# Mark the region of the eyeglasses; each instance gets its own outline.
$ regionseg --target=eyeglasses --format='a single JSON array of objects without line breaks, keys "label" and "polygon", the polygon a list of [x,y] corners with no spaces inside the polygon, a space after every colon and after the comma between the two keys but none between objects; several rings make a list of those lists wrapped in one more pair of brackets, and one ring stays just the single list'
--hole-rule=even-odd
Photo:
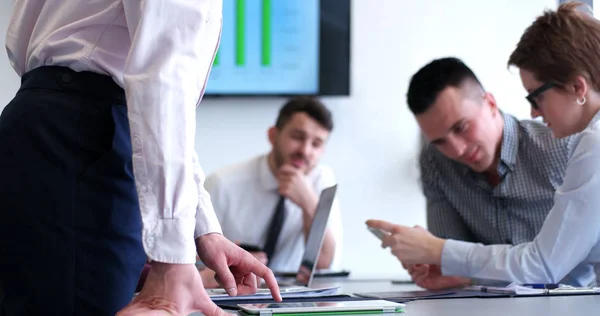
[{"label": "eyeglasses", "polygon": [[540,94],[551,88],[558,86],[558,84],[552,82],[548,82],[536,89],[526,96],[526,98],[535,110],[539,110],[539,107],[535,100]]}]

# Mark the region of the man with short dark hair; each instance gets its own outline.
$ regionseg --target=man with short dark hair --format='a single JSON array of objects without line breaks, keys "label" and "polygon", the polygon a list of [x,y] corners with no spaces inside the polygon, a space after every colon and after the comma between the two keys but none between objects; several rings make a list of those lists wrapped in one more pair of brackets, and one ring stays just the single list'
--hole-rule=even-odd
[{"label": "man with short dark hair", "polygon": [[[207,177],[205,187],[210,194],[215,210],[225,236],[232,241],[252,247],[251,252],[275,271],[297,271],[300,265],[307,236],[312,223],[321,190],[337,183],[332,170],[318,162],[325,151],[326,144],[333,127],[332,114],[318,99],[310,97],[298,97],[288,101],[280,110],[275,126],[268,129],[268,138],[272,146],[270,153],[258,156],[244,162],[218,170]],[[340,259],[342,232],[341,217],[337,198],[334,203],[317,266],[320,269],[335,267]],[[203,277],[210,276],[210,271],[203,271]]]},{"label": "man with short dark hair", "polygon": [[[521,120],[500,111],[492,94],[484,89],[472,70],[457,58],[442,58],[431,62],[419,70],[411,79],[407,95],[407,102],[429,144],[425,146],[420,157],[421,179],[427,206],[427,228],[438,237],[490,244],[517,244],[533,241],[553,205],[554,192],[563,181],[567,163],[570,138],[554,139],[551,130],[539,121]],[[439,289],[484,281],[442,276],[439,266],[417,265],[407,267],[413,279],[420,286],[431,289]],[[590,266],[581,266],[577,268],[589,271],[589,280],[593,283],[594,275]],[[564,283],[574,283],[567,277]],[[369,225],[379,225],[371,221]]]}]

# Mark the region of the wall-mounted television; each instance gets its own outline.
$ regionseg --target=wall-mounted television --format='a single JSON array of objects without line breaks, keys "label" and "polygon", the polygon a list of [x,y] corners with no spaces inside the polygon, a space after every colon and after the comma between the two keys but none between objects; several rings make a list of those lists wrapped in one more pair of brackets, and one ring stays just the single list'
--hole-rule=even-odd
[{"label": "wall-mounted television", "polygon": [[214,61],[205,92],[205,96],[292,96],[296,95],[343,96],[350,94],[350,0],[223,0],[223,28],[219,50]]}]

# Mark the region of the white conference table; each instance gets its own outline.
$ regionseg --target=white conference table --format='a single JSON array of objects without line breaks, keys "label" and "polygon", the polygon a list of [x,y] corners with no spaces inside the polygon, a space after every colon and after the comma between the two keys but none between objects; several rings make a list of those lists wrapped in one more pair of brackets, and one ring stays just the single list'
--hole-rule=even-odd
[{"label": "white conference table", "polygon": [[[600,295],[580,295],[576,296],[530,297],[498,298],[462,298],[417,300],[406,303],[406,316],[416,315],[421,316],[436,316],[440,315],[459,316],[479,315],[492,316],[521,316],[544,315],[552,316],[575,315],[600,315]],[[421,289],[413,284],[394,285],[389,280],[373,280],[357,281],[349,280],[345,282],[338,282],[342,287],[342,291],[346,293],[369,292],[408,291]]]},{"label": "white conference table", "polygon": [[[575,315],[600,315],[600,295],[582,295],[576,296],[532,297],[500,298],[469,298],[435,299],[417,300],[406,303],[405,313],[395,315],[418,316],[438,316],[442,315],[457,316],[478,316],[482,315],[489,316],[521,316],[544,315],[552,316]],[[316,279],[312,287],[341,286],[340,292],[348,294],[363,292],[382,292],[419,290],[420,288],[413,284],[394,284],[389,280],[364,280],[342,279]]]}]

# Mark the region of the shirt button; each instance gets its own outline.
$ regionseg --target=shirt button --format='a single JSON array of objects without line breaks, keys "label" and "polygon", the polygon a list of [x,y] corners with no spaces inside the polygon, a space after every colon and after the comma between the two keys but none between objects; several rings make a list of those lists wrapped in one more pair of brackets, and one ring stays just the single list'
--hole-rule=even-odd
[{"label": "shirt button", "polygon": [[150,247],[152,247],[154,243],[154,237],[151,236],[147,238],[147,242]]}]

